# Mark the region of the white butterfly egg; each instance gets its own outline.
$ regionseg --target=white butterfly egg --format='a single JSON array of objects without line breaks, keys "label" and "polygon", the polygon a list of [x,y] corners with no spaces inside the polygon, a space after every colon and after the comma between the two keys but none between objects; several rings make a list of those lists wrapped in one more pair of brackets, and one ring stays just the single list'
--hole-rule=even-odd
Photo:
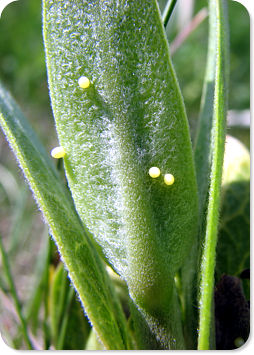
[{"label": "white butterfly egg", "polygon": [[149,169],[149,173],[150,177],[155,178],[159,177],[161,172],[160,173],[160,169],[157,167],[152,167]]},{"label": "white butterfly egg", "polygon": [[168,185],[173,185],[175,180],[174,176],[171,174],[165,174],[164,179],[165,184]]},{"label": "white butterfly egg", "polygon": [[90,85],[91,84],[90,80],[86,77],[85,76],[81,76],[78,81],[79,86],[83,89],[87,89]]},{"label": "white butterfly egg", "polygon": [[52,157],[57,159],[62,158],[66,155],[65,149],[64,148],[60,146],[61,147],[56,147],[51,150],[51,155]]}]

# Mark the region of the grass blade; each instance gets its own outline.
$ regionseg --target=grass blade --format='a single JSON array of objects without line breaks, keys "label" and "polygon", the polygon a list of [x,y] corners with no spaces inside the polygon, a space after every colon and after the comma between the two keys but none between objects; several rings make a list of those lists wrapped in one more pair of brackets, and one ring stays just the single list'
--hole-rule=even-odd
[{"label": "grass blade", "polygon": [[227,106],[227,91],[228,77],[227,79],[228,53],[227,20],[227,5],[225,0],[210,0],[210,35],[215,43],[215,76],[212,126],[211,147],[211,169],[209,193],[205,238],[201,269],[200,298],[200,314],[199,327],[198,350],[208,350],[210,347],[210,334],[212,318],[212,306],[214,282],[214,276],[218,227],[218,223],[220,203],[220,191],[221,187],[225,140],[225,133]]},{"label": "grass blade", "polygon": [[2,236],[0,236],[0,249],[3,267],[10,290],[10,292],[14,301],[16,311],[19,318],[22,332],[23,332],[24,340],[26,343],[29,350],[33,350],[34,349],[33,345],[29,336],[27,323],[24,316],[23,316],[21,304],[17,294],[13,278],[11,272],[9,263],[8,258],[8,256],[5,251],[2,240]]}]

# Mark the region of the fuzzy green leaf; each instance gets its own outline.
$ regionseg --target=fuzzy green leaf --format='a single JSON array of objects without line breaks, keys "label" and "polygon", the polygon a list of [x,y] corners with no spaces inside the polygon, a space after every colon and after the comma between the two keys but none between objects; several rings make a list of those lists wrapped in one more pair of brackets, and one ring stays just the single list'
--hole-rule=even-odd
[{"label": "fuzzy green leaf", "polygon": [[85,310],[105,347],[109,349],[128,349],[129,341],[124,316],[103,264],[80,221],[68,192],[63,185],[51,160],[27,121],[9,94],[0,85],[0,122],[3,130],[14,152],[48,224],[63,259],[66,265],[71,279],[79,295]]},{"label": "fuzzy green leaf", "polygon": [[205,217],[207,209],[207,199],[210,181],[211,167],[212,151],[213,147],[212,142],[212,131],[214,107],[214,96],[216,68],[216,32],[217,30],[214,12],[210,12],[209,17],[209,37],[207,57],[206,70],[204,79],[201,103],[199,119],[194,146],[194,155],[197,180],[199,204],[199,226],[198,237],[193,245],[192,250],[181,271],[182,284],[185,306],[185,333],[187,347],[192,349],[197,347],[198,311],[197,305],[199,294],[198,286],[199,278],[200,261],[202,252]]},{"label": "fuzzy green leaf", "polygon": [[[214,63],[215,69],[211,69],[214,76],[213,80],[214,84],[214,94],[212,114],[212,120],[209,124],[209,116],[210,110],[208,110],[208,116],[203,118],[208,120],[208,131],[211,127],[210,152],[210,157],[211,171],[209,175],[209,196],[208,201],[204,243],[201,270],[200,293],[200,314],[199,327],[198,350],[208,350],[210,347],[211,324],[213,319],[212,314],[212,306],[214,279],[215,262],[220,202],[220,194],[222,178],[223,163],[225,139],[225,133],[227,106],[228,72],[228,65],[227,6],[227,0],[210,0],[209,12],[210,30],[209,39],[212,44],[209,48],[210,63]],[[207,170],[204,174],[204,179],[206,178]]]},{"label": "fuzzy green leaf", "polygon": [[[127,282],[132,297],[139,306],[155,318],[166,312],[172,292],[172,278],[187,255],[196,233],[197,221],[197,193],[189,131],[183,102],[169,56],[168,45],[156,0],[133,1],[66,1],[44,0],[44,33],[51,97],[60,145],[66,149],[65,165],[68,181],[77,210],[82,220],[102,248],[105,255],[114,268]],[[148,171],[151,166],[158,166],[163,174],[157,179],[150,178]],[[79,87],[78,80],[82,75],[90,78],[91,86],[84,90]],[[176,179],[174,185],[168,187],[162,179],[165,173],[172,173]]]}]

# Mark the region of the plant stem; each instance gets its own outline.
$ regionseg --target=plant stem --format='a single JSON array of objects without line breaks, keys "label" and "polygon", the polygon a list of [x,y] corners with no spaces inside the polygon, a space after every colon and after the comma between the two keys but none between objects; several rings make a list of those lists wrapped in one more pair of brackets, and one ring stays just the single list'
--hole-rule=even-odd
[{"label": "plant stem", "polygon": [[172,14],[177,1],[178,0],[169,0],[166,5],[162,15],[162,19],[164,26],[165,27],[166,27],[170,18]]},{"label": "plant stem", "polygon": [[8,284],[9,284],[10,292],[13,298],[17,314],[19,318],[21,324],[21,328],[24,336],[24,339],[27,345],[29,350],[33,350],[34,348],[31,341],[28,333],[28,329],[26,321],[22,313],[21,304],[18,298],[18,297],[13,279],[10,268],[8,260],[8,256],[4,248],[2,241],[2,237],[0,235],[0,249],[2,260],[3,267],[4,269]]},{"label": "plant stem", "polygon": [[215,35],[216,45],[216,61],[214,105],[212,129],[212,153],[211,172],[206,229],[201,269],[200,298],[200,318],[199,329],[198,350],[208,350],[209,346],[211,323],[212,304],[214,285],[214,274],[216,254],[217,235],[220,201],[220,191],[222,176],[225,139],[225,131],[227,96],[227,70],[228,48],[226,28],[226,2],[223,0],[210,0],[210,12],[211,18],[215,23],[211,24]]}]

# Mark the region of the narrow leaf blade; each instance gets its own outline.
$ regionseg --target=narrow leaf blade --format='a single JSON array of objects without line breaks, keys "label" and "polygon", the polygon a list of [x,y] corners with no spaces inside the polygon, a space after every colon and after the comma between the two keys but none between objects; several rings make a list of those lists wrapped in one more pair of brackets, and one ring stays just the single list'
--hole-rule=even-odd
[{"label": "narrow leaf blade", "polygon": [[210,0],[210,32],[211,40],[214,41],[215,52],[210,52],[210,56],[214,56],[215,68],[213,112],[212,125],[211,150],[211,168],[209,194],[204,246],[201,269],[200,296],[200,311],[199,330],[198,349],[203,350],[208,350],[210,346],[210,333],[212,318],[212,302],[214,282],[214,276],[218,227],[219,210],[220,206],[220,193],[222,178],[225,138],[226,115],[227,109],[228,65],[228,47],[227,24],[227,5],[225,0]]}]

